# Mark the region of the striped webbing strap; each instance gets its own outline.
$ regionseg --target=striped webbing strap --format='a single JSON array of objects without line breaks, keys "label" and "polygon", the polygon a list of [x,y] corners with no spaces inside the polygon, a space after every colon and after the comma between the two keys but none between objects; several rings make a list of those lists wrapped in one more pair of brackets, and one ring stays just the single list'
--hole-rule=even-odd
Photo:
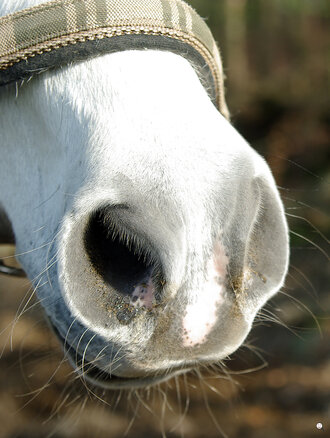
[{"label": "striped webbing strap", "polygon": [[[82,53],[85,49],[78,49],[82,43],[94,42],[96,54],[100,54],[101,41],[118,39],[118,37],[127,36],[133,41],[132,36],[143,36],[143,47],[148,47],[149,37],[162,37],[161,50],[171,50],[173,40],[183,48],[180,54],[185,57],[187,46],[202,59],[213,80],[214,100],[223,115],[228,116],[224,95],[223,74],[220,53],[211,32],[205,22],[191,7],[181,0],[54,0],[0,18],[0,85],[15,81],[31,75],[40,64],[40,70],[58,65],[53,61],[49,61],[51,52],[56,54],[52,58],[60,58],[59,64],[63,64],[63,59],[57,55],[63,49],[75,46],[75,52],[68,50],[66,62],[71,61],[74,53],[78,52]],[[151,48],[157,48],[157,42],[154,38]],[[41,60],[46,53],[48,64]],[[202,73],[203,66],[199,66],[199,77]],[[89,48],[88,57],[93,56]],[[116,51],[110,47],[107,51]],[[132,47],[129,42],[127,48]],[[209,89],[209,84],[204,84]],[[121,46],[118,50],[124,50]]]}]

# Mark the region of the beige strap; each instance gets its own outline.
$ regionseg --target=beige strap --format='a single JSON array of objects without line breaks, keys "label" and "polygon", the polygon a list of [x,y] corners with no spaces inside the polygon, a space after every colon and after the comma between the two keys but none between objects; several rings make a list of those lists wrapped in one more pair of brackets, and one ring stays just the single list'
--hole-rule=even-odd
[{"label": "beige strap", "polygon": [[218,107],[222,114],[228,117],[228,111],[225,103],[222,66],[219,51],[211,33],[205,22],[191,7],[181,0],[55,0],[8,15],[0,18],[0,74],[18,63],[57,49],[87,41],[100,40],[117,36],[134,35],[148,35],[155,36],[159,35],[180,41],[194,48],[204,59],[212,74],[216,92],[216,100]]}]

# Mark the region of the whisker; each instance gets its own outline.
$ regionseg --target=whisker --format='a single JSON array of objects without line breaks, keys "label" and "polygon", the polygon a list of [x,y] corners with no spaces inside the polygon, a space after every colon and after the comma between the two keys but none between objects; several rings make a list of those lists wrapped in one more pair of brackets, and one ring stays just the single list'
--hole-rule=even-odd
[{"label": "whisker", "polygon": [[[223,430],[216,419],[212,410],[209,404],[209,403],[205,389],[203,385],[205,384],[203,380],[201,375],[199,374],[200,379],[199,380],[199,386],[201,390],[203,397],[206,409],[213,423],[220,434],[223,438],[228,438],[228,436]],[[199,372],[198,368],[196,371]]]},{"label": "whisker", "polygon": [[[24,313],[26,311],[27,307],[35,293],[38,288],[41,281],[41,279],[39,279],[38,284],[34,287],[30,296],[23,308],[21,312],[20,309],[20,305],[14,319],[13,324],[12,322],[12,327],[10,335],[10,343],[11,351],[13,351],[13,332],[16,325],[18,321]],[[26,297],[26,294],[25,297],[23,299]],[[17,313],[20,312],[19,314]]]},{"label": "whisker", "polygon": [[[65,362],[65,358],[62,358],[62,359],[59,364],[49,378],[46,383],[45,383],[39,388],[34,390],[30,390],[30,392],[27,392],[23,394],[17,394],[16,397],[24,397],[28,396],[33,395],[17,412],[19,412],[22,410],[31,403],[37,397],[41,394],[41,392],[50,386],[52,380],[60,368],[63,363]],[[23,370],[21,367],[21,371],[23,376],[25,375]],[[28,382],[26,381],[27,386],[29,386]]]},{"label": "whisker", "polygon": [[[311,210],[323,216],[329,217],[328,216],[324,211],[323,211],[300,200],[295,199],[293,198],[282,196],[282,198],[288,201],[291,201],[297,204],[302,207],[306,207]],[[287,190],[290,191],[290,189]]]},{"label": "whisker", "polygon": [[131,419],[130,420],[124,433],[124,436],[127,436],[133,425],[137,417],[137,414],[140,407],[140,399],[137,399],[138,402],[135,404],[135,408],[133,410],[133,414]]},{"label": "whisker", "polygon": [[149,405],[145,402],[140,394],[139,390],[137,388],[135,391],[135,395],[138,399],[139,401],[143,406],[150,414],[155,415],[154,412]]},{"label": "whisker", "polygon": [[0,260],[12,259],[13,258],[19,257],[24,255],[29,254],[35,251],[37,251],[43,248],[48,246],[51,242],[47,242],[49,243],[45,243],[38,247],[27,251],[15,254],[8,256],[6,256],[0,257]]},{"label": "whisker", "polygon": [[320,335],[322,338],[322,328],[321,328],[317,318],[311,310],[298,299],[287,293],[282,289],[279,293],[291,299],[297,305],[298,309],[299,307],[305,310],[312,318],[316,324],[317,327]]},{"label": "whisker", "polygon": [[158,384],[157,387],[159,394],[161,394],[163,400],[161,408],[160,425],[160,430],[162,437],[162,438],[166,438],[165,423],[165,415],[167,403],[168,402],[167,397],[167,393],[162,390],[160,384]]},{"label": "whisker", "polygon": [[179,420],[170,430],[171,434],[173,432],[181,426],[185,418],[182,413],[182,403],[181,396],[180,387],[178,379],[178,376],[174,376],[175,386],[176,390],[176,394],[178,402],[179,412]]},{"label": "whisker", "polygon": [[[46,420],[43,421],[42,424],[46,424],[53,419],[60,410],[65,404],[68,399],[69,399],[70,395],[69,392],[63,399],[56,407]],[[64,391],[64,389],[61,394],[62,395]]]},{"label": "whisker", "polygon": [[321,247],[311,240],[304,236],[298,233],[291,230],[290,229],[290,233],[304,240],[309,243],[315,248],[319,250],[326,258],[329,262],[330,260],[330,258],[326,252]]},{"label": "whisker", "polygon": [[324,240],[327,244],[330,244],[330,240],[316,227],[313,223],[306,218],[301,216],[291,214],[286,212],[285,214],[290,217],[296,218],[305,222],[313,228]]},{"label": "whisker", "polygon": [[[318,296],[318,294],[314,286],[311,281],[299,268],[295,266],[291,263],[290,265],[290,269],[291,268],[301,275],[301,276],[308,284],[312,290],[313,293],[309,295],[312,295],[316,300]],[[310,293],[308,289],[300,282],[298,282],[296,278],[289,272],[288,275],[289,275],[296,281],[299,286],[303,288],[303,290],[307,292],[308,293]]]}]

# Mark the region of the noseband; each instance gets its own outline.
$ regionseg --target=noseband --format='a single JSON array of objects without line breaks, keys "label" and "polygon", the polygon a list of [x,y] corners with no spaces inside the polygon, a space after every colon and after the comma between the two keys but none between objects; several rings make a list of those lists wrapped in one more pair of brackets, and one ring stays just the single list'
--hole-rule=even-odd
[{"label": "noseband", "polygon": [[229,117],[224,97],[223,74],[220,53],[211,32],[205,22],[191,7],[181,0],[54,0],[0,18],[0,86],[17,81],[52,68],[76,61],[80,61],[106,53],[127,50],[153,49],[170,51],[185,57],[193,66],[213,102],[224,116]]}]

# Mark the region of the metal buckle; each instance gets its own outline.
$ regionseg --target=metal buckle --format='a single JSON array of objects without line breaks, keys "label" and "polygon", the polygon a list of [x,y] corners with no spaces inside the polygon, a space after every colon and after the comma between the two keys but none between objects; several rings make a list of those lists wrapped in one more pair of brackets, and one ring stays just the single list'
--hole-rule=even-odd
[{"label": "metal buckle", "polygon": [[24,271],[22,269],[18,268],[11,267],[6,265],[0,260],[0,274],[3,274],[11,276],[20,277],[25,277],[26,275]]}]

